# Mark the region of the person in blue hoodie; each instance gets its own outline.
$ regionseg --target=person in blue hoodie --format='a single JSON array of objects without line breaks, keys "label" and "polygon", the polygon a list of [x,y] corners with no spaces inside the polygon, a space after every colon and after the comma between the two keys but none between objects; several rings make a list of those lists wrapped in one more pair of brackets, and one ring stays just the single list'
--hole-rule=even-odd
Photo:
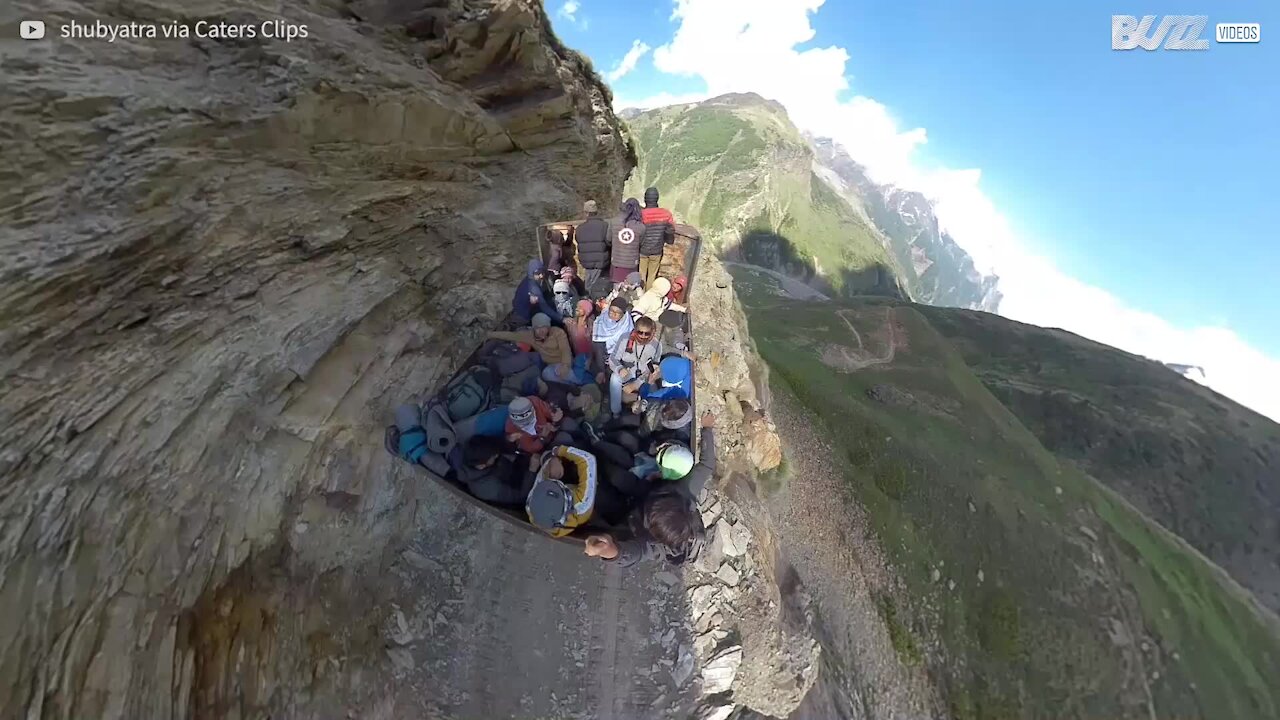
[{"label": "person in blue hoodie", "polygon": [[558,326],[563,324],[562,315],[558,312],[554,303],[544,289],[545,267],[540,259],[529,260],[527,274],[515,291],[512,302],[512,309],[516,320],[522,325],[530,324],[534,314],[542,313],[548,316],[553,324]]},{"label": "person in blue hoodie", "polygon": [[662,402],[679,399],[688,400],[691,396],[693,381],[693,364],[691,358],[681,355],[669,355],[660,361],[658,368],[652,373],[648,381],[639,388],[638,394],[640,399],[651,402]]}]

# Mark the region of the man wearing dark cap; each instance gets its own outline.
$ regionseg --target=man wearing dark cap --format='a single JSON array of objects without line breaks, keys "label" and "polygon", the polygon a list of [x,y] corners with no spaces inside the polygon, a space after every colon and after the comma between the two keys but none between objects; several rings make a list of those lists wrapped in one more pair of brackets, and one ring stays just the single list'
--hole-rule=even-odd
[{"label": "man wearing dark cap", "polygon": [[644,194],[644,207],[641,212],[641,218],[645,228],[640,244],[640,259],[639,270],[644,280],[645,290],[649,289],[658,276],[665,244],[673,244],[675,235],[673,215],[669,210],[659,207],[659,190],[655,187],[649,187]]}]

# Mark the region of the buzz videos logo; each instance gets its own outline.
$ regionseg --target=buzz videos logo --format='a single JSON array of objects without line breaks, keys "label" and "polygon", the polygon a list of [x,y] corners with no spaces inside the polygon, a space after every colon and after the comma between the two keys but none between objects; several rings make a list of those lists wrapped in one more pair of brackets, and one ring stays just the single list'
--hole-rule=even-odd
[{"label": "buzz videos logo", "polygon": [[19,31],[20,37],[25,40],[39,40],[44,38],[46,33],[46,26],[43,21],[35,20],[25,20],[20,22]]},{"label": "buzz videos logo", "polygon": [[[1204,15],[1169,15],[1163,16],[1147,15],[1140,18],[1128,15],[1112,15],[1112,50],[1133,50],[1139,48],[1150,51],[1158,49],[1183,51],[1190,50],[1208,50],[1211,44],[1203,37],[1209,18]],[[1218,43],[1260,43],[1260,23],[1218,23],[1215,28],[1215,38]]]}]

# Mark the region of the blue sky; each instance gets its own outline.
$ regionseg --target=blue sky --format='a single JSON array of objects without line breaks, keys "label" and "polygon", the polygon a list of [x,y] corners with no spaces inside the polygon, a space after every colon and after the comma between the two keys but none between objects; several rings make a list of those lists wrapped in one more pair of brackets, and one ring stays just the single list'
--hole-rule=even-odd
[{"label": "blue sky", "polygon": [[[619,104],[650,105],[748,89],[782,101],[800,126],[834,136],[881,178],[940,197],[939,215],[960,242],[1003,277],[1010,317],[1060,327],[1163,360],[1206,364],[1210,374],[1251,375],[1249,384],[1210,383],[1242,402],[1264,385],[1280,386],[1280,236],[1272,208],[1280,207],[1280,51],[1274,39],[1280,4],[1224,0],[1132,6],[1091,1],[1067,3],[943,2],[890,3],[844,0],[665,0],[636,12],[637,4],[603,0],[548,1],[555,28],[567,43],[589,55],[603,74],[615,69],[636,41],[649,48],[632,69],[610,79]],[[1111,15],[1208,14],[1208,51],[1111,51]],[[1259,44],[1219,44],[1211,40],[1217,22],[1259,22],[1264,33]],[[1280,390],[1274,390],[1267,413],[1280,417]]]}]

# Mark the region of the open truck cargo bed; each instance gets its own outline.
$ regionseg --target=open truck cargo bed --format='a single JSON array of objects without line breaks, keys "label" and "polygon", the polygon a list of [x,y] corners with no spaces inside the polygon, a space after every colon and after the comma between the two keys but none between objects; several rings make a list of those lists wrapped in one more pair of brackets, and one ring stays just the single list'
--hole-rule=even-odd
[{"label": "open truck cargo bed", "polygon": [[[529,522],[524,510],[491,504],[475,497],[458,481],[431,471],[421,465],[415,465],[418,471],[463,502],[476,507],[494,518],[547,539],[579,545],[583,544],[587,535],[602,530],[595,522],[579,528],[569,535],[555,539]],[[665,247],[660,272],[660,276],[673,279],[683,274],[688,280],[685,291],[685,306],[691,309],[693,278],[701,248],[701,234],[691,225],[677,224],[675,242]],[[548,249],[545,238],[547,229],[573,229],[582,221],[569,221],[545,223],[537,227],[535,239],[539,257],[545,261],[548,256]],[[427,397],[435,397],[459,375],[480,362],[481,347],[476,347],[442,385]],[[696,353],[697,349],[690,312],[685,312],[682,327],[688,351]],[[691,388],[690,402],[695,426],[697,417],[696,388]],[[494,330],[510,323],[505,319],[495,325]],[[691,432],[691,443],[697,443],[697,432]],[[579,277],[585,275],[579,265]],[[577,257],[575,241],[573,257]],[[694,363],[695,379],[697,369]]]}]

